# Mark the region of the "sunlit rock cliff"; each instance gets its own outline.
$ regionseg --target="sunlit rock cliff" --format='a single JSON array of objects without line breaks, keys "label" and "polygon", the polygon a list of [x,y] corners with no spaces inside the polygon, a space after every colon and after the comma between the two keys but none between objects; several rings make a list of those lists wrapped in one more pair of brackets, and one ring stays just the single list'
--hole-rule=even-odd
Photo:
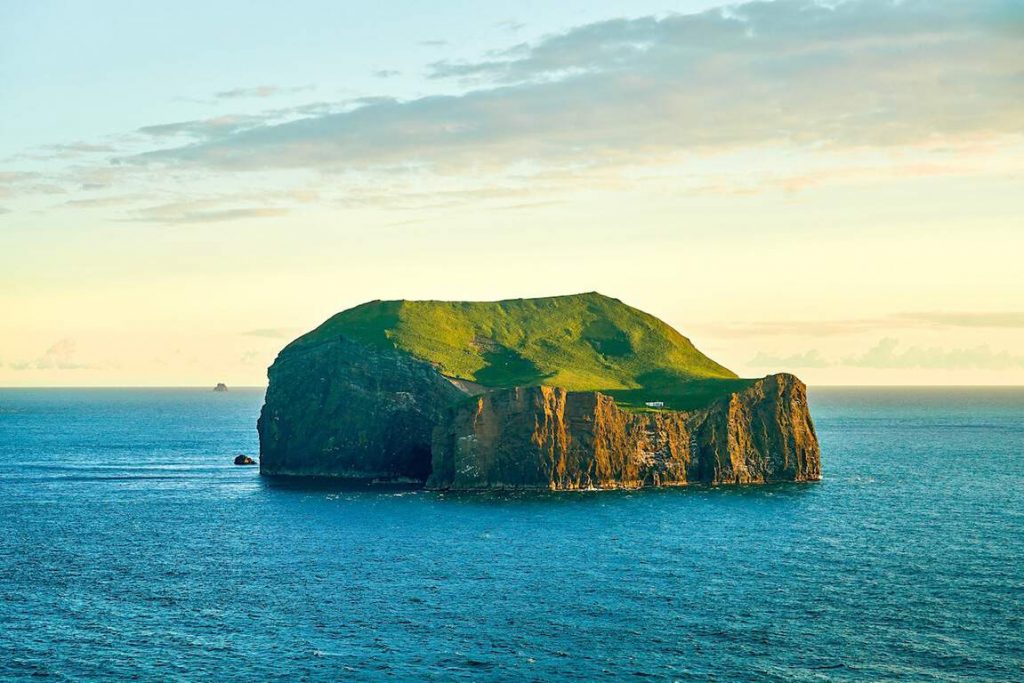
[{"label": "sunlit rock cliff", "polygon": [[802,382],[784,373],[754,380],[742,379],[700,353],[686,338],[656,318],[605,296],[592,294],[496,302],[373,302],[342,312],[286,347],[269,370],[270,383],[259,423],[261,473],[266,475],[331,477],[360,480],[422,482],[441,489],[529,488],[578,489],[817,480],[820,476],[820,454]]}]

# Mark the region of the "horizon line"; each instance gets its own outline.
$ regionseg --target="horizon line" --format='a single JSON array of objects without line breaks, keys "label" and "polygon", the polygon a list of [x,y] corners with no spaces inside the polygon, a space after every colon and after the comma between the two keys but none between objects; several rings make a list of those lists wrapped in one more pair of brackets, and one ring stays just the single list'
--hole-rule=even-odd
[{"label": "horizon line", "polygon": [[[808,388],[933,388],[937,389],[946,388],[987,388],[1024,389],[1024,384],[820,384],[805,383]],[[0,390],[41,389],[47,390],[56,389],[200,389],[214,393],[214,385],[143,385],[57,385],[35,386],[0,386]],[[233,389],[266,389],[269,385],[228,385],[229,392]],[[596,392],[609,391],[597,389]]]}]

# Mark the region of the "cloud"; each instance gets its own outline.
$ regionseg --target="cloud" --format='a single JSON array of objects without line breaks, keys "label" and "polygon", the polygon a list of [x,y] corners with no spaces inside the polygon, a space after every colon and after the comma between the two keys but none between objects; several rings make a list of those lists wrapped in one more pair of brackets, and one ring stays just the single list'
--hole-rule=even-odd
[{"label": "cloud", "polygon": [[1024,368],[1024,355],[1013,354],[1007,351],[995,351],[984,345],[975,347],[947,349],[938,347],[927,347],[913,346],[901,349],[899,340],[887,336],[864,352],[839,358],[827,358],[816,349],[787,355],[764,351],[759,351],[747,364],[752,367],[767,367],[782,370],[789,368],[821,368],[838,366],[879,369],[970,369],[993,370]]},{"label": "cloud", "polygon": [[829,336],[853,334],[884,328],[893,327],[891,318],[878,318],[874,319],[776,321],[762,321],[713,327],[714,334],[727,337],[796,336]]},{"label": "cloud", "polygon": [[525,27],[525,23],[510,19],[498,22],[494,25],[498,28],[514,33],[519,31]]},{"label": "cloud", "polygon": [[488,184],[455,190],[445,190],[423,191],[400,186],[394,187],[382,187],[378,185],[367,188],[350,188],[337,204],[347,207],[383,207],[407,210],[419,210],[447,208],[469,204],[484,205],[489,209],[509,208],[527,203],[549,203],[555,200],[547,197],[556,190],[555,186],[535,182],[529,185]]},{"label": "cloud", "polygon": [[388,69],[381,69],[373,72],[373,75],[378,78],[391,78],[400,75],[400,71]]},{"label": "cloud", "polygon": [[137,132],[156,137],[164,137],[180,135],[189,135],[198,137],[213,138],[223,137],[244,129],[255,127],[266,121],[267,117],[260,115],[226,115],[207,119],[194,120],[147,126],[138,129]]},{"label": "cloud", "polygon": [[441,169],[493,168],[540,160],[549,164],[625,163],[693,152],[721,151],[760,145],[789,145],[822,149],[907,146],[983,136],[1018,135],[1024,114],[1024,81],[1020,67],[1024,6],[1015,0],[954,0],[950,2],[855,0],[827,5],[811,0],[749,3],[699,14],[613,20],[582,26],[533,44],[516,46],[480,62],[435,63],[430,74],[436,79],[457,79],[478,84],[464,94],[368,103],[355,109],[275,123],[263,121],[188,122],[144,129],[154,135],[187,132],[202,138],[194,143],[151,151],[133,160],[241,170],[277,168],[363,169],[415,165]]},{"label": "cloud", "polygon": [[266,98],[278,95],[290,94],[309,90],[313,87],[308,85],[301,86],[284,87],[275,85],[263,85],[261,86],[236,88],[215,93],[214,97],[218,99],[235,99]]},{"label": "cloud", "polygon": [[992,312],[951,312],[928,311],[924,312],[905,312],[870,318],[823,320],[763,321],[716,327],[714,333],[721,336],[734,337],[777,336],[826,336],[847,335],[892,329],[940,328],[995,328],[1024,329],[1024,312],[1016,311]]},{"label": "cloud", "polygon": [[17,155],[13,158],[35,161],[68,160],[99,154],[112,154],[118,152],[117,148],[109,144],[100,144],[79,141],[75,142],[39,146],[31,151]]},{"label": "cloud", "polygon": [[968,327],[1024,329],[1024,312],[1002,312],[982,313],[960,312],[924,312],[922,313],[906,313],[896,316],[906,320],[946,327]]},{"label": "cloud", "polygon": [[77,185],[78,189],[86,191],[104,189],[120,184],[127,180],[134,169],[123,166],[112,165],[94,166],[84,167],[73,167],[67,175],[61,180],[66,183],[72,183]]},{"label": "cloud", "polygon": [[284,338],[291,339],[298,335],[301,331],[297,328],[292,328],[287,327],[283,328],[262,328],[247,331],[240,333],[245,336],[278,339]]},{"label": "cloud", "polygon": [[96,367],[78,362],[76,358],[76,342],[70,338],[63,338],[51,345],[42,355],[31,361],[10,364],[11,368],[17,370],[49,370],[53,369],[66,370],[88,369]]},{"label": "cloud", "polygon": [[81,209],[104,208],[115,206],[120,206],[133,204],[144,197],[144,195],[136,194],[130,194],[126,195],[120,195],[71,200],[65,201],[62,205],[69,208]]},{"label": "cloud", "polygon": [[39,173],[27,171],[0,171],[0,199],[4,199],[35,194],[51,195],[64,193],[65,189],[47,179]]},{"label": "cloud", "polygon": [[817,349],[813,349],[806,352],[788,355],[774,354],[770,352],[760,351],[747,364],[754,367],[797,368],[821,368],[833,365],[830,361],[823,357]]},{"label": "cloud", "polygon": [[[734,175],[720,178],[710,177],[708,182],[694,188],[694,192],[704,194],[749,195],[778,190],[793,194],[826,185],[840,183],[846,185],[869,183],[890,183],[896,180],[942,176],[968,175],[983,172],[1000,172],[1000,168],[994,164],[991,154],[982,155],[969,153],[965,148],[953,153],[955,158],[943,163],[903,162],[890,159],[878,161],[870,165],[854,165],[844,164],[831,167],[817,168],[811,171],[793,174],[770,173],[751,175],[745,178]],[[1011,159],[1008,170],[1015,170],[1019,163],[1016,159]]]},{"label": "cloud", "polygon": [[178,201],[142,208],[133,212],[132,221],[168,224],[194,224],[220,222],[244,219],[279,217],[287,214],[289,209],[280,207],[262,206],[234,207],[220,208],[221,204],[220,200],[198,200],[194,201]]},{"label": "cloud", "polygon": [[87,143],[82,141],[73,143],[50,145],[44,148],[60,153],[71,155],[102,153],[107,153],[114,152],[115,148],[112,145]]},{"label": "cloud", "polygon": [[34,172],[10,171],[0,172],[0,185],[12,185],[32,180],[38,177],[39,174]]},{"label": "cloud", "polygon": [[845,358],[842,363],[847,366],[871,368],[987,369],[994,370],[1016,368],[1024,368],[1024,356],[1011,354],[1005,351],[993,351],[987,346],[957,349],[944,349],[936,347],[912,347],[898,351],[899,341],[893,338],[884,338],[865,353]]},{"label": "cloud", "polygon": [[447,40],[439,39],[429,39],[427,40],[418,41],[420,45],[430,47],[441,47],[449,45],[449,43]]}]

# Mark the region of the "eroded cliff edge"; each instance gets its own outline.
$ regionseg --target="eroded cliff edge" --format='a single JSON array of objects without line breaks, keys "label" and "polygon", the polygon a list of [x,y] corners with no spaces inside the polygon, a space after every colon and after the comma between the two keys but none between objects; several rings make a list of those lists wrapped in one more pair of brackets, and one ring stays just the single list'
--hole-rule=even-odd
[{"label": "eroded cliff edge", "polygon": [[644,412],[620,408],[612,397],[596,391],[568,391],[552,385],[494,389],[446,377],[435,365],[396,350],[371,346],[340,336],[285,348],[269,371],[270,384],[258,424],[261,474],[276,476],[330,477],[361,480],[421,482],[438,489],[547,488],[559,490],[680,485],[691,483],[722,484],[817,480],[820,476],[820,455],[803,384],[791,374],[770,375],[696,410]]},{"label": "eroded cliff edge", "polygon": [[492,392],[454,406],[434,431],[432,475],[427,485],[434,488],[472,489],[489,488],[547,488],[558,490],[683,485],[690,483],[720,484],[818,480],[820,476],[820,451],[808,409],[804,384],[791,374],[771,375],[704,408],[690,411],[634,412],[620,409],[612,398],[598,392],[569,392],[556,387],[539,386]]}]

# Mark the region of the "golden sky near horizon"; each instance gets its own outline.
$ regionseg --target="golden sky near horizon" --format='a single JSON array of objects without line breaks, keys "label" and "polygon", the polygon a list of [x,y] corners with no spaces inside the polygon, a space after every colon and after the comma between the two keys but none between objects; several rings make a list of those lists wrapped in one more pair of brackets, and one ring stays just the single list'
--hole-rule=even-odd
[{"label": "golden sky near horizon", "polygon": [[[179,14],[148,23],[141,6],[123,20],[139,33],[125,45],[103,38],[103,26],[63,5],[5,6],[0,25],[24,26],[0,51],[0,99],[6,110],[0,153],[0,386],[259,385],[279,348],[337,311],[371,299],[496,299],[598,291],[657,315],[691,338],[701,350],[745,377],[790,370],[811,384],[1024,384],[1024,130],[1024,8],[1011,2],[841,2],[832,7],[802,0],[715,7],[715,2],[590,3],[559,10],[534,6],[421,16],[413,5],[398,25],[367,11],[360,28],[327,5],[318,21],[336,28],[296,46],[264,35],[285,18],[259,15],[211,48],[229,13],[222,8],[196,27]],[[88,31],[98,48],[59,77],[39,55],[48,48],[69,57]],[[286,20],[301,21],[301,5]]]}]

